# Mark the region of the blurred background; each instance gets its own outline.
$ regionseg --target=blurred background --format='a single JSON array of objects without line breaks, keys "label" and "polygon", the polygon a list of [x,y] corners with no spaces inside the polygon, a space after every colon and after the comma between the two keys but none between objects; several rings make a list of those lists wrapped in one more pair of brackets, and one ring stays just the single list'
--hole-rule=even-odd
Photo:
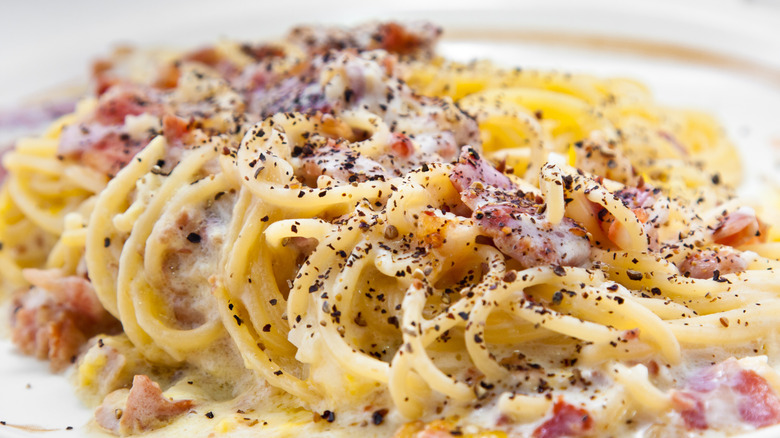
[{"label": "blurred background", "polygon": [[[369,19],[429,19],[442,24],[448,31],[444,38],[484,39],[494,37],[496,33],[514,31],[516,39],[534,42],[532,32],[571,36],[568,40],[547,38],[546,45],[564,45],[583,37],[609,37],[618,40],[638,40],[702,50],[710,54],[727,55],[746,62],[772,68],[775,81],[780,82],[780,0],[665,0],[647,1],[593,0],[589,1],[559,0],[538,1],[458,0],[437,1],[399,0],[378,2],[356,1],[261,1],[221,0],[217,2],[202,0],[181,1],[137,0],[133,1],[93,0],[52,1],[4,1],[0,22],[0,108],[15,104],[35,93],[83,76],[90,60],[109,51],[111,46],[120,43],[142,46],[192,46],[223,38],[253,40],[281,36],[292,24],[318,22],[351,24]],[[626,52],[628,47],[609,47],[603,39],[590,48]]]}]

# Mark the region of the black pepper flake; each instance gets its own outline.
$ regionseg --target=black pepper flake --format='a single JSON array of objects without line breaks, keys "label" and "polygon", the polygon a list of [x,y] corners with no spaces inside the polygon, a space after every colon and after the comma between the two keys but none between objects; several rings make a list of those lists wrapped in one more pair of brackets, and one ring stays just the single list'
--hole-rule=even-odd
[{"label": "black pepper flake", "polygon": [[269,216],[265,215],[267,216],[265,216],[259,220],[261,220],[261,222],[267,222],[269,220]]},{"label": "black pepper flake", "polygon": [[396,316],[392,316],[387,319],[387,321],[388,323],[396,327],[397,328],[399,328],[400,325],[397,317]]},{"label": "black pepper flake", "polygon": [[385,230],[384,233],[385,238],[392,240],[398,237],[399,233],[397,228],[393,225],[388,225]]},{"label": "black pepper flake", "polygon": [[212,419],[214,418],[214,416],[213,412],[210,411],[205,414],[205,415],[207,418]]},{"label": "black pepper flake", "polygon": [[344,92],[344,98],[346,102],[349,102],[352,98],[354,94],[354,91],[349,88],[346,88]]},{"label": "black pepper flake", "polygon": [[199,234],[195,233],[189,233],[187,236],[187,240],[192,243],[200,243],[201,241],[201,237]]},{"label": "black pepper flake", "polygon": [[326,420],[327,422],[332,423],[335,421],[335,413],[329,410],[325,410],[321,416],[321,418]]},{"label": "black pepper flake", "polygon": [[243,322],[241,318],[237,315],[233,315],[236,321],[238,326],[240,326]]},{"label": "black pepper flake", "polygon": [[[104,247],[109,247],[111,243],[111,241],[109,237],[105,237],[107,238],[104,238]],[[0,249],[2,248],[0,243]]]},{"label": "black pepper flake", "polygon": [[284,373],[280,370],[278,370],[274,372],[274,375],[279,376],[283,374]]},{"label": "black pepper flake", "polygon": [[271,328],[271,323],[264,325],[262,329],[263,332],[270,332]]},{"label": "black pepper flake", "polygon": [[717,173],[713,175],[711,179],[713,184],[718,185],[720,182],[720,177]]},{"label": "black pepper flake", "polygon": [[641,272],[633,270],[627,270],[626,273],[629,279],[636,281],[642,280],[643,276]]},{"label": "black pepper flake", "polygon": [[553,268],[553,273],[558,276],[562,276],[561,277],[566,275],[566,271],[565,270],[562,266],[558,265],[554,265]]},{"label": "black pepper flake", "polygon": [[563,294],[561,291],[557,291],[553,294],[552,299],[552,303],[555,305],[560,305],[563,299]]},{"label": "black pepper flake", "polygon": [[382,409],[375,411],[372,415],[372,423],[377,426],[382,424],[384,420],[384,418],[387,414],[389,412],[388,409]]},{"label": "black pepper flake", "polygon": [[72,426],[68,426],[67,425],[66,430],[73,430],[73,427]]},{"label": "black pepper flake", "polygon": [[514,282],[517,278],[517,272],[513,270],[508,272],[504,275],[503,280],[505,282],[510,283]]},{"label": "black pepper flake", "polygon": [[464,320],[468,320],[469,316],[469,313],[467,312],[462,312],[464,311],[460,312],[459,311],[458,316],[459,316]]},{"label": "black pepper flake", "polygon": [[277,303],[277,299],[272,299],[268,301],[270,302],[269,303],[273,306],[275,306]]},{"label": "black pepper flake", "polygon": [[661,291],[660,288],[656,287],[654,287],[651,289],[651,293],[654,295],[661,295]]}]

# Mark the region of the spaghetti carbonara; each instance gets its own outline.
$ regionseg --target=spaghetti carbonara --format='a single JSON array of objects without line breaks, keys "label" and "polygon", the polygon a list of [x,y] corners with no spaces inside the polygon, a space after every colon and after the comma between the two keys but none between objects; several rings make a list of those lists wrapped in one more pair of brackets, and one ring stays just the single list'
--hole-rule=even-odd
[{"label": "spaghetti carbonara", "polygon": [[300,26],[280,42],[260,44],[223,43],[190,52],[120,50],[93,65],[93,92],[39,137],[22,139],[2,160],[6,173],[0,196],[0,291],[12,302],[11,333],[20,351],[49,360],[55,372],[71,366],[79,394],[96,408],[93,430],[123,436],[234,436],[557,437],[739,433],[780,423],[780,377],[777,373],[778,245],[773,229],[733,193],[741,177],[738,154],[715,121],[705,114],[658,105],[643,84],[627,79],[506,68],[484,61],[462,64],[440,58],[432,51],[441,29],[429,24],[379,23],[349,30]]}]

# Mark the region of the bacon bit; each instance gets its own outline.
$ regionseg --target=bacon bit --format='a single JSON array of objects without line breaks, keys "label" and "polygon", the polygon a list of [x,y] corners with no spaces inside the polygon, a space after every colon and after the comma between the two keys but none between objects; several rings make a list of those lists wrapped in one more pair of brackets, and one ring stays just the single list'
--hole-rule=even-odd
[{"label": "bacon bit", "polygon": [[109,430],[122,435],[129,435],[143,432],[163,427],[174,418],[188,411],[193,405],[193,400],[184,400],[174,401],[163,396],[160,386],[144,375],[135,375],[124,408],[118,408],[118,401],[127,390],[119,390],[109,395],[102,405],[97,409],[95,416],[99,425]]},{"label": "bacon bit", "polygon": [[647,365],[648,371],[651,376],[656,376],[659,374],[660,368],[658,364],[655,360],[650,360]]},{"label": "bacon bit", "polygon": [[164,115],[162,120],[163,128],[163,134],[168,142],[171,144],[183,144],[188,137],[189,129],[189,124],[186,120],[171,114]]},{"label": "bacon bit", "polygon": [[103,309],[90,283],[85,279],[73,276],[65,277],[57,270],[49,270],[25,269],[24,277],[33,284],[33,288],[17,295],[13,301],[14,312],[11,319],[12,333],[12,341],[26,354],[33,355],[40,359],[50,359],[50,368],[54,371],[60,371],[71,364],[88,338],[99,333],[116,333],[120,328],[119,323]]},{"label": "bacon bit", "polygon": [[222,58],[218,51],[212,47],[204,47],[206,48],[197,49],[185,55],[183,59],[186,61],[191,61],[201,63],[205,65],[213,67],[217,65]]},{"label": "bacon bit", "polygon": [[487,161],[482,159],[477,151],[471,147],[467,146],[462,148],[460,157],[450,177],[451,181],[456,189],[461,192],[467,189],[475,182],[480,182],[497,188],[506,189],[513,189],[514,185],[508,177],[500,172],[491,165]]},{"label": "bacon bit", "polygon": [[508,177],[500,172],[479,156],[478,152],[470,147],[463,147],[458,163],[454,167],[450,179],[454,187],[461,192],[461,199],[473,212],[473,217],[486,235],[490,237],[497,248],[526,267],[550,264],[573,266],[579,265],[589,257],[590,246],[585,232],[571,233],[572,229],[579,228],[579,225],[569,218],[564,218],[559,224],[553,225],[543,216],[543,201],[532,194],[519,191]]},{"label": "bacon bit", "polygon": [[[735,359],[729,359],[718,364],[702,369],[689,379],[685,391],[673,391],[672,396],[673,405],[679,412],[688,427],[692,429],[704,429],[717,422],[726,423],[740,420],[755,427],[763,427],[780,423],[780,399],[764,377],[752,370],[743,368]],[[711,400],[734,400],[727,405],[708,402]]]},{"label": "bacon bit", "polygon": [[[525,267],[554,264],[569,266],[577,266],[586,261],[590,253],[590,244],[585,236],[572,234],[569,230],[578,226],[571,219],[567,218],[557,225],[553,225],[541,217],[528,213],[524,207],[524,198],[514,198],[518,205],[500,203],[484,205],[474,212],[474,217],[484,233],[491,237],[496,247],[504,253],[518,261]],[[505,228],[511,231],[508,235]]]},{"label": "bacon bit", "polygon": [[391,22],[379,25],[378,34],[380,39],[381,47],[391,53],[404,54],[411,54],[422,45],[422,40],[415,34],[408,32],[406,28],[397,23]]},{"label": "bacon bit", "polygon": [[715,243],[735,247],[751,244],[765,242],[767,238],[767,225],[759,219],[751,208],[742,207],[723,218],[713,233],[713,239]]},{"label": "bacon bit", "polygon": [[391,142],[390,148],[392,152],[396,157],[404,159],[411,157],[414,152],[414,146],[410,139],[406,135],[399,133],[392,133],[390,144]]},{"label": "bacon bit", "polygon": [[148,113],[159,116],[164,114],[163,105],[151,97],[149,91],[137,86],[122,85],[122,86],[111,87],[106,93],[102,95],[98,103],[95,114],[95,120],[99,123],[105,125],[116,125],[123,124],[126,116],[131,115],[137,115]]},{"label": "bacon bit", "polygon": [[645,209],[641,208],[633,208],[632,211],[640,222],[642,223],[646,223],[649,217],[649,215]]},{"label": "bacon bit", "polygon": [[724,250],[719,251],[715,250],[703,250],[688,255],[679,267],[680,272],[684,275],[699,279],[712,279],[717,270],[719,276],[731,273],[742,272],[747,268],[747,263],[739,254]]},{"label": "bacon bit", "polygon": [[[118,132],[110,132],[92,143],[87,143],[81,146],[77,145],[73,146],[65,143],[65,135],[61,140],[60,149],[68,149],[77,148],[73,153],[63,153],[64,156],[80,160],[82,164],[92,168],[107,175],[115,175],[141,150],[147,145],[149,140],[139,141],[128,138],[126,135]],[[67,127],[67,131],[72,127]]]},{"label": "bacon bit", "polygon": [[548,438],[571,437],[584,436],[593,427],[593,419],[587,410],[576,407],[564,401],[562,397],[558,399],[553,407],[552,417],[534,430],[533,435],[534,438]]},{"label": "bacon bit", "polygon": [[743,420],[756,427],[763,427],[776,424],[780,421],[780,400],[767,381],[753,370],[741,370],[736,376],[733,388],[743,397],[738,406],[739,413]]},{"label": "bacon bit", "polygon": [[96,95],[100,97],[105,94],[108,90],[122,82],[118,79],[113,77],[107,76],[99,76],[95,78],[95,91]]},{"label": "bacon bit", "polygon": [[671,397],[673,406],[678,410],[686,425],[689,429],[702,430],[709,428],[706,417],[706,411],[704,403],[698,396],[693,393],[687,392],[673,391]]},{"label": "bacon bit", "polygon": [[154,87],[161,89],[173,89],[177,87],[181,71],[176,63],[169,63],[160,68],[158,76],[154,83]]}]

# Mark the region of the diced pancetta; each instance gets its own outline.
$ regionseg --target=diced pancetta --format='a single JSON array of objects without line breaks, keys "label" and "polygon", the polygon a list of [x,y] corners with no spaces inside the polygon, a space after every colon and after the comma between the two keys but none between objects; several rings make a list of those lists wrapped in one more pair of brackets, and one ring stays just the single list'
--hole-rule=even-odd
[{"label": "diced pancetta", "polygon": [[766,226],[757,216],[754,210],[748,207],[743,207],[723,217],[713,232],[712,238],[715,243],[736,247],[766,241]]},{"label": "diced pancetta", "polygon": [[45,270],[28,269],[23,272],[26,279],[32,283],[34,287],[17,295],[13,303],[13,312],[11,320],[13,341],[24,354],[33,355],[41,359],[49,359],[52,370],[59,371],[74,362],[81,348],[90,337],[100,333],[112,333],[120,330],[120,324],[103,309],[90,283],[85,278],[74,276],[64,276],[57,270]]},{"label": "diced pancetta", "polygon": [[553,407],[552,417],[547,420],[535,429],[533,433],[533,438],[548,438],[577,437],[584,436],[588,434],[593,425],[593,419],[587,410],[573,406],[562,399],[558,399]]},{"label": "diced pancetta", "polygon": [[689,378],[683,390],[672,392],[672,402],[689,429],[697,429],[735,427],[742,423],[758,428],[780,423],[780,398],[764,377],[753,370],[744,368],[734,359],[729,359],[723,362],[701,369]]},{"label": "diced pancetta", "polygon": [[744,271],[747,267],[747,262],[737,253],[725,250],[702,250],[689,254],[679,266],[680,273],[687,277],[691,277],[701,279],[708,279],[717,278],[722,275]]},{"label": "diced pancetta", "polygon": [[144,375],[135,375],[131,390],[122,389],[109,394],[101,405],[96,409],[95,418],[99,425],[115,434],[123,436],[136,434],[162,427],[178,416],[190,410],[194,404],[192,400],[179,400],[175,401],[164,396],[159,385],[148,377]]},{"label": "diced pancetta", "polygon": [[526,267],[551,264],[573,266],[579,265],[587,259],[590,253],[590,245],[583,229],[571,219],[565,218],[557,224],[552,224],[544,215],[545,204],[543,200],[530,193],[525,193],[517,189],[508,177],[500,172],[479,156],[478,152],[472,148],[464,148],[459,161],[454,167],[450,178],[455,188],[461,192],[461,199],[472,211],[472,217],[482,229],[484,233],[492,239],[497,248]]}]

